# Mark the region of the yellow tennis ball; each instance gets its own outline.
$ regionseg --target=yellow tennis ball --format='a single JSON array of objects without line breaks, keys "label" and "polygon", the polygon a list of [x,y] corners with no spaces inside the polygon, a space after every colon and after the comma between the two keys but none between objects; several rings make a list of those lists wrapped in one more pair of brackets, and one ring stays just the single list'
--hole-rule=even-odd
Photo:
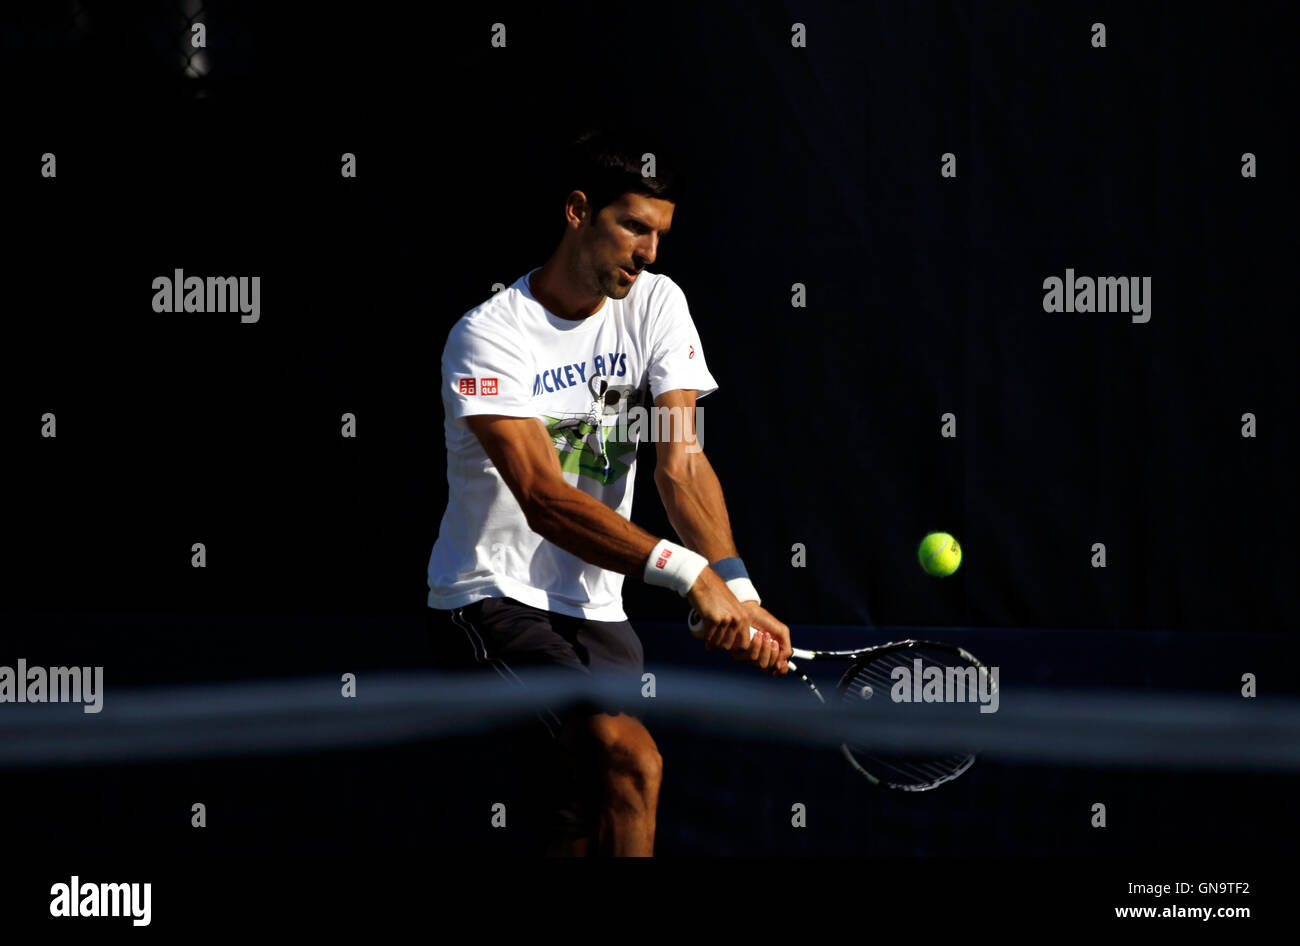
[{"label": "yellow tennis ball", "polygon": [[927,574],[938,577],[945,577],[954,573],[960,565],[962,555],[960,546],[956,539],[948,533],[937,532],[927,534],[921,542],[917,553],[920,566]]}]

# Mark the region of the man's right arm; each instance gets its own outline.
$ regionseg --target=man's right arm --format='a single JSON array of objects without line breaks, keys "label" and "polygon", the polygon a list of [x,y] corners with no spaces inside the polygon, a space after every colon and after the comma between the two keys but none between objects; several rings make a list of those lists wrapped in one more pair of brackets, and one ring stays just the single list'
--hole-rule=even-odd
[{"label": "man's right arm", "polygon": [[[564,480],[559,460],[546,429],[536,417],[517,417],[498,415],[471,415],[464,418],[518,502],[531,529],[555,545],[594,565],[642,579],[648,559],[659,540],[598,500]],[[725,650],[739,649],[743,638],[747,644],[749,622],[743,607],[712,568],[704,568],[686,597],[704,618],[707,626],[721,629],[713,643]]]}]

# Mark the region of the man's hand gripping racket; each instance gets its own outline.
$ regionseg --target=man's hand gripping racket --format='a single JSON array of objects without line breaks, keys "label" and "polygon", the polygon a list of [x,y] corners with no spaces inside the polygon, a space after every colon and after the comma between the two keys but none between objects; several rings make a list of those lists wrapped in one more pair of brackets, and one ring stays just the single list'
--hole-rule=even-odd
[{"label": "man's hand gripping racket", "polygon": [[[706,641],[707,650],[716,648],[729,652],[738,660],[747,660],[766,673],[782,675],[787,671],[786,662],[791,655],[790,629],[755,602],[738,602],[726,583],[709,569],[703,571],[688,596],[697,622],[691,633]],[[703,614],[709,615],[709,621],[704,619]]]},{"label": "man's hand gripping racket", "polygon": [[[797,666],[788,658],[796,656],[806,659],[812,657],[812,652],[793,648],[789,643],[788,628],[785,628],[784,639],[759,630],[751,625],[745,633],[745,640],[748,645],[739,641],[730,647],[720,641],[717,646],[729,650],[739,659],[751,658],[757,651],[754,645],[758,643],[762,646],[774,647],[781,653],[774,662],[773,671],[781,676],[788,670],[797,672]],[[688,619],[688,625],[693,636],[708,640],[705,623],[697,610],[691,609]]]},{"label": "man's hand gripping racket", "polygon": [[[990,676],[986,667],[965,649],[946,643],[910,639],[846,651],[815,651],[791,648],[790,655],[802,662],[851,661],[829,702],[793,660],[786,661],[789,670],[802,681],[819,701],[848,714],[856,724],[875,717],[892,725],[905,724],[923,715],[922,704],[901,704],[890,699],[903,673],[894,673],[900,667],[909,675],[933,676],[935,667],[941,679],[956,676],[977,686],[996,688],[996,675]],[[973,765],[977,750],[946,752],[868,749],[843,743],[840,748],[852,767],[876,786],[903,791],[926,791],[960,776]],[[700,638],[705,632],[705,622],[693,608],[687,619],[692,634]],[[751,639],[761,633],[750,627]]]}]

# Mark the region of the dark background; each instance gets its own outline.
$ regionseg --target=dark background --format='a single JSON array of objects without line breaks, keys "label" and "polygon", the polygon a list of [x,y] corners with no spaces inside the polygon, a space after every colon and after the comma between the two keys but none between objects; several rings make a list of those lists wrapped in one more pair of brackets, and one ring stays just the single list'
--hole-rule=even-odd
[{"label": "dark background", "polygon": [[[154,2],[128,19],[112,5],[82,4],[81,30],[40,5],[5,32],[8,369],[4,374],[11,496],[8,605],[19,608],[286,614],[416,615],[423,604],[424,570],[446,497],[437,366],[447,331],[459,316],[551,254],[561,214],[542,179],[552,143],[575,123],[616,115],[665,128],[685,144],[695,200],[680,207],[656,267],[684,287],[721,390],[705,401],[707,450],[725,488],[739,547],[771,609],[789,621],[1278,631],[1295,612],[1294,385],[1288,289],[1295,186],[1286,170],[1295,65],[1276,35],[1283,4],[1210,15],[1145,5],[1032,8],[957,4],[659,7],[646,19],[606,8],[522,8],[509,16],[506,50],[488,47],[489,17],[448,12],[414,32],[383,16],[274,18],[255,3],[210,3],[206,77],[184,77],[174,5]],[[173,272],[261,275],[263,318],[151,312],[151,278]],[[1042,312],[1043,280],[1070,267],[1080,275],[1151,275],[1153,318]],[[914,547],[929,529],[951,530],[966,549],[961,572],[939,584],[916,569]],[[628,613],[641,619],[677,619],[673,598],[628,582]],[[646,452],[634,517],[652,532],[670,532],[652,484]],[[810,49],[789,48],[788,22],[806,23]],[[58,154],[58,180],[37,177],[42,152]],[[338,177],[341,152],[358,154],[359,179]],[[36,436],[44,411],[58,415],[59,439]],[[342,412],[358,416],[357,440],[337,436]],[[209,567],[191,569],[188,547],[205,541]],[[1108,48],[1090,47],[1092,21],[1107,22]],[[958,178],[939,178],[940,155],[957,155]],[[1257,154],[1259,177],[1240,177],[1242,152]],[[808,308],[789,308],[792,283],[807,286]],[[1240,437],[1242,412],[1258,417],[1258,438]],[[944,412],[957,415],[957,439],[939,437]],[[1091,568],[1092,543],[1106,543],[1108,567]],[[793,544],[807,547],[807,568],[791,567]]]},{"label": "dark background", "polygon": [[[208,2],[204,75],[187,77],[177,3],[7,4],[0,42],[5,309],[0,422],[6,477],[2,662],[104,664],[111,684],[169,683],[423,666],[425,568],[446,497],[438,364],[455,319],[551,254],[562,212],[546,189],[549,154],[574,124],[613,115],[660,128],[686,158],[693,188],[654,267],[683,286],[720,390],[705,401],[707,451],[725,490],[738,546],[770,610],[817,641],[841,646],[874,624],[979,628],[963,640],[1033,684],[1234,692],[1242,673],[1294,660],[1296,543],[1293,253],[1295,68],[1281,5],[875,3],[531,6],[408,14],[271,11],[253,2]],[[1230,851],[1283,842],[1294,779],[1165,773],[983,767],[937,796],[862,800],[839,759],[788,748],[777,774],[764,747],[719,748],[698,734],[665,732],[660,745],[683,779],[665,786],[662,853],[1107,853],[1076,812],[1107,792],[1149,816],[1107,836],[1115,852],[1194,843]],[[503,841],[420,819],[496,778],[488,762],[428,802],[428,747],[407,750],[175,766],[25,772],[11,782],[34,813],[25,826],[51,832],[88,778],[102,787],[85,838],[146,831],[164,848],[189,845],[188,798],[225,795],[233,833],[204,836],[217,851],[267,837],[296,846],[328,845],[323,816],[371,844],[495,851]],[[236,314],[154,314],[150,281],[179,267],[189,274],[262,276],[262,320],[245,326]],[[1043,279],[1077,274],[1153,277],[1153,315],[1044,313]],[[624,601],[657,669],[706,659],[679,636],[680,599],[629,580]],[[827,792],[854,819],[801,837],[748,826],[735,801],[756,795],[774,812],[792,789]],[[954,532],[965,548],[962,570],[941,582],[919,572],[914,547],[933,528]],[[652,533],[670,535],[643,450],[634,519]],[[1194,839],[1187,825],[1211,795],[1231,810]],[[807,24],[809,49],[790,48],[789,23]],[[358,155],[359,179],[339,178],[342,152]],[[38,176],[43,152],[57,153],[58,179]],[[507,24],[507,49],[488,46],[494,21]],[[940,155],[956,153],[958,178],[940,178]],[[58,416],[58,439],[39,436],[42,413]],[[356,414],[359,437],[339,437],[342,413]],[[701,796],[742,823],[698,813]],[[789,308],[794,282],[807,286],[808,308]],[[943,413],[956,414],[958,438],[939,437]],[[191,568],[191,543],[207,545],[207,568]],[[1258,178],[1239,175],[1245,151],[1257,154]],[[1242,413],[1258,417],[1258,437],[1240,437]],[[1106,543],[1107,568],[1091,568],[1092,543]],[[1107,49],[1090,46],[1095,21],[1107,24]],[[807,568],[791,567],[793,544],[807,547]]]}]

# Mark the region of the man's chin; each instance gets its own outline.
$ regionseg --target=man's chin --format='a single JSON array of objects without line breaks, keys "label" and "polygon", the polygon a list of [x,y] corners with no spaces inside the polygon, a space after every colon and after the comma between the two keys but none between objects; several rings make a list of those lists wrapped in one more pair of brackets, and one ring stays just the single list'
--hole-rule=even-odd
[{"label": "man's chin", "polygon": [[622,299],[627,296],[634,284],[626,285],[616,281],[613,283],[608,283],[602,286],[602,292],[608,297],[615,299]]}]

